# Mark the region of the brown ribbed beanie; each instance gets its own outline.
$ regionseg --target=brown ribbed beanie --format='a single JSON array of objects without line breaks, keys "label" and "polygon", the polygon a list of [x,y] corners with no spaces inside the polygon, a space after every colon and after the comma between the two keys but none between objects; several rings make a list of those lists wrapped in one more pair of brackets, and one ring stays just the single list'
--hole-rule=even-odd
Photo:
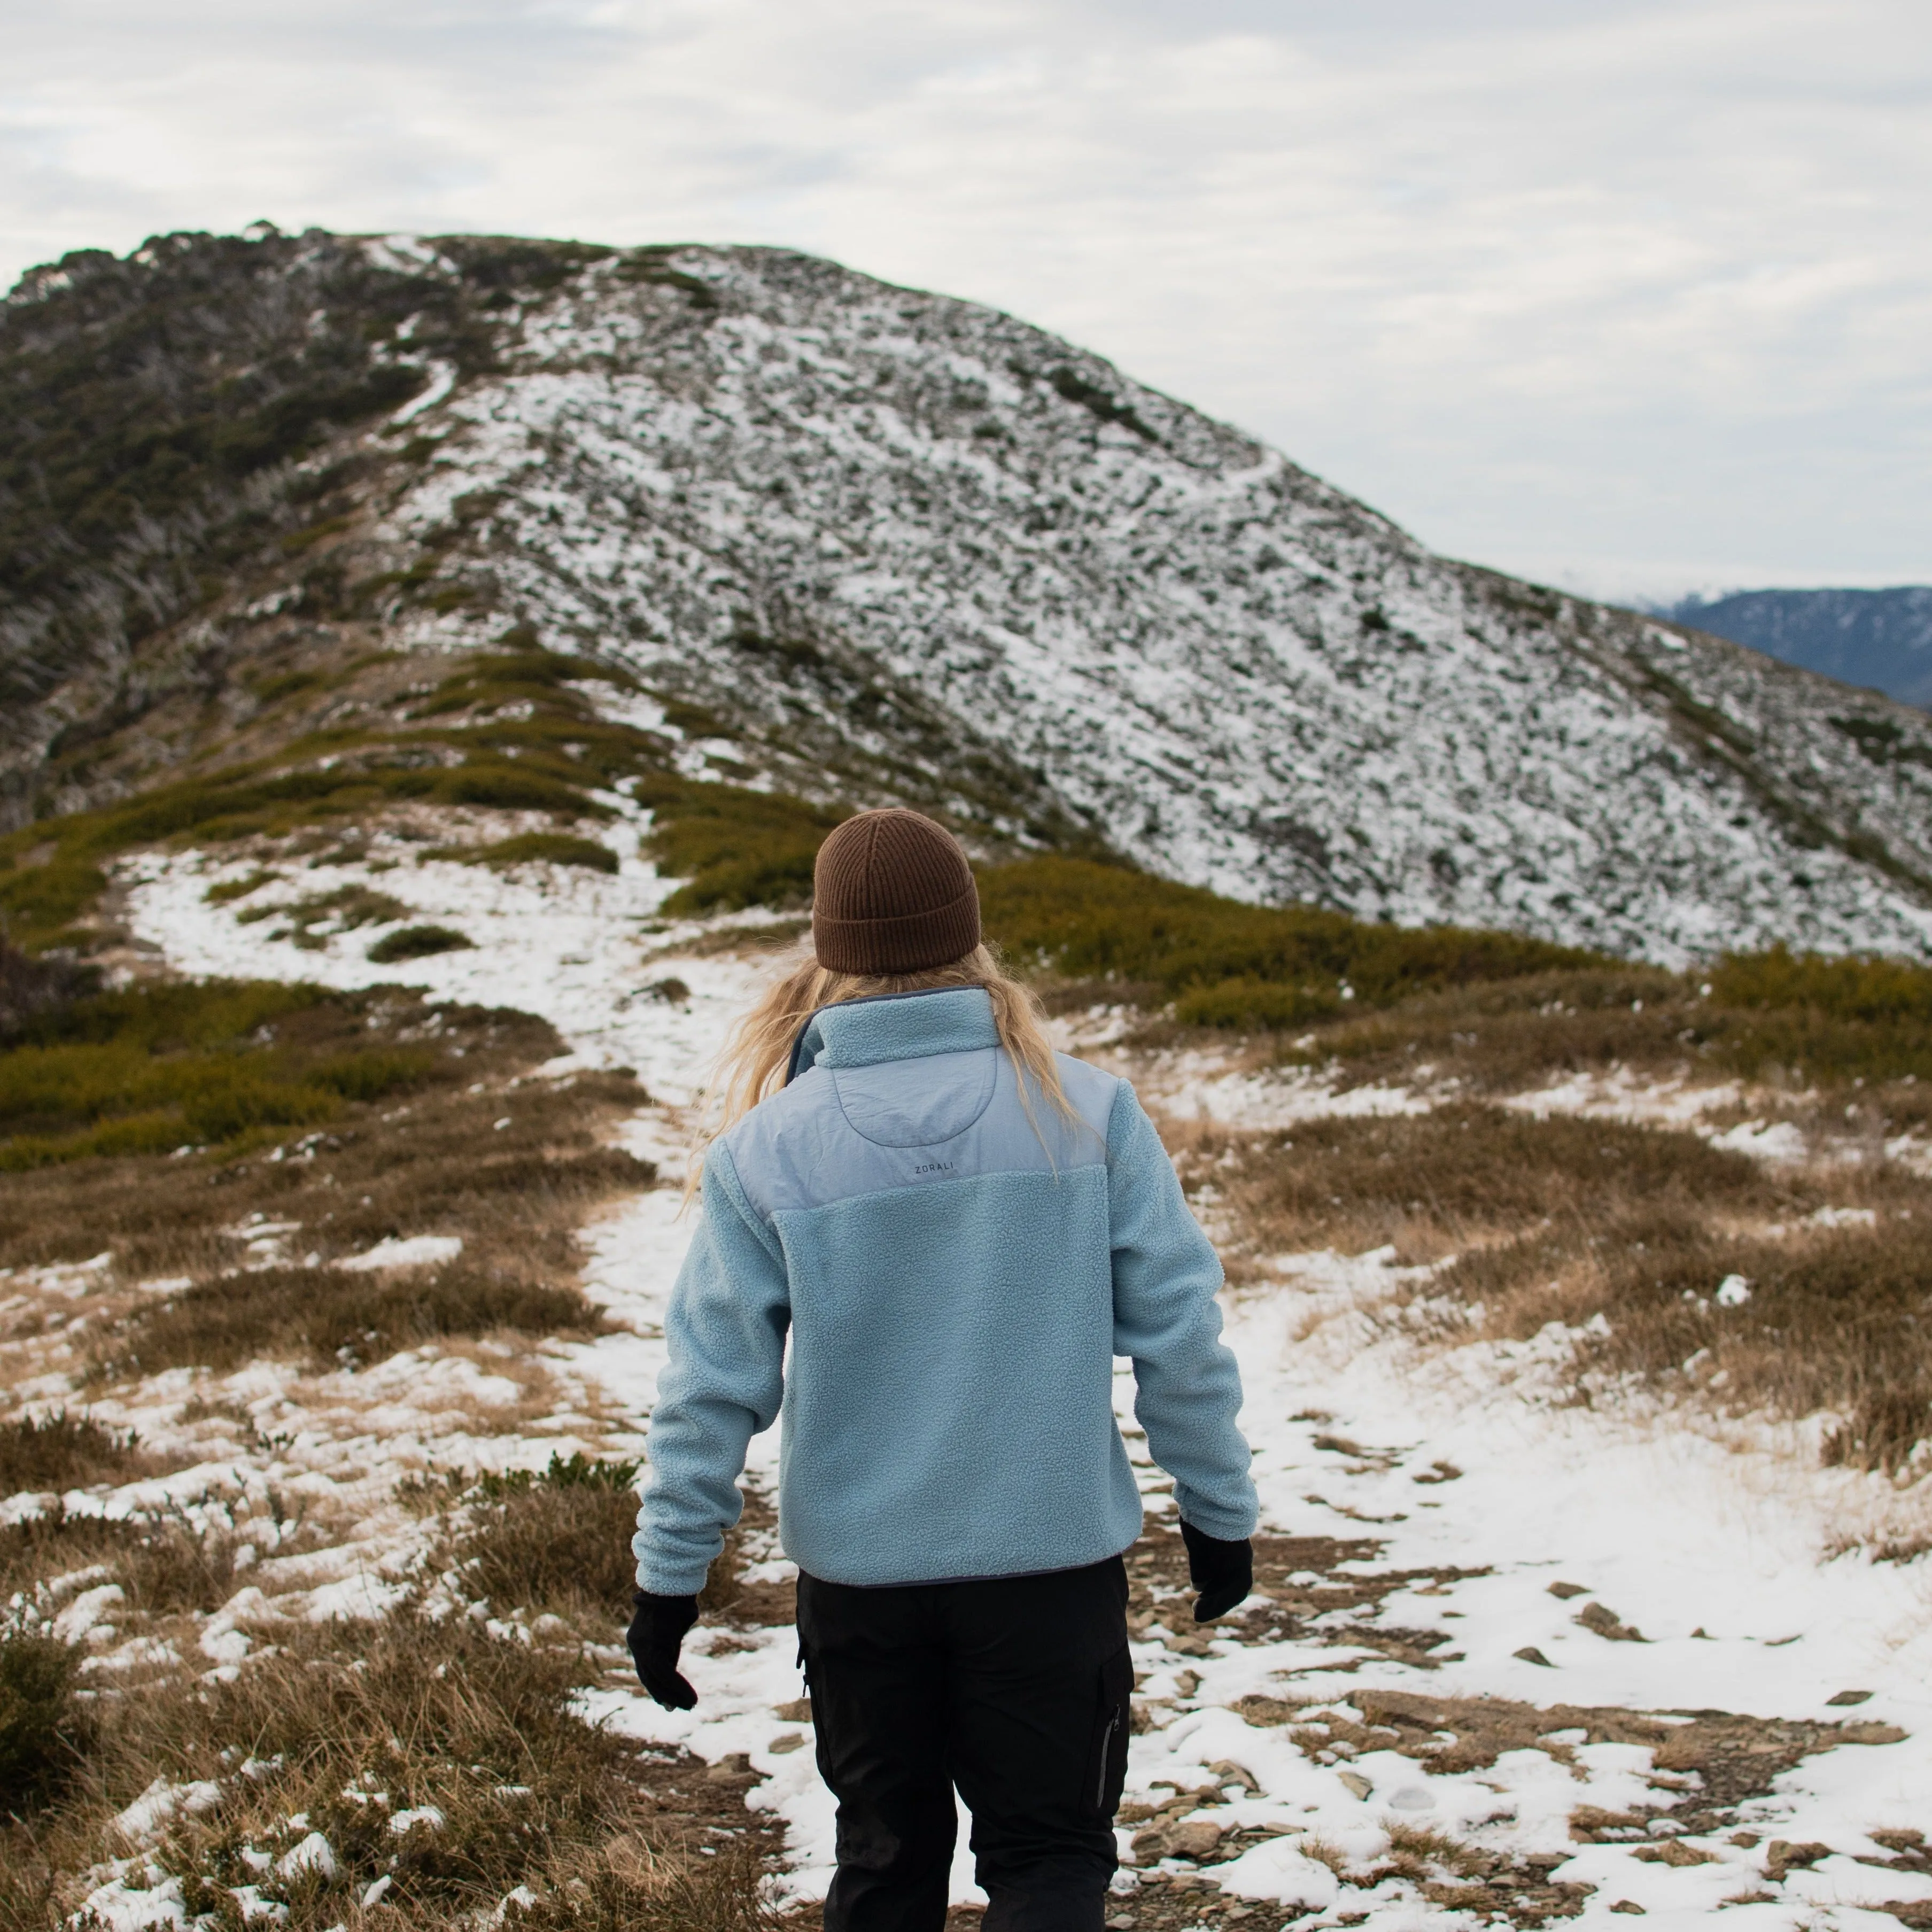
[{"label": "brown ribbed beanie", "polygon": [[818,963],[833,971],[871,976],[914,973],[950,963],[970,952],[980,942],[981,929],[976,886],[964,853],[951,835],[932,820],[908,809],[892,808],[862,812],[838,825],[820,847],[815,864],[812,932]]}]

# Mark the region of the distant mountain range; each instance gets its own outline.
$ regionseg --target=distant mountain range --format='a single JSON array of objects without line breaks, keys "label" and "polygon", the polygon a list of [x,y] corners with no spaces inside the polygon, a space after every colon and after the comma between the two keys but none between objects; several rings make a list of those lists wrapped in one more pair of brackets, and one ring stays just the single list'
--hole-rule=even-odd
[{"label": "distant mountain range", "polygon": [[[451,654],[547,647],[611,669],[686,782],[715,786],[719,813],[792,794],[819,808],[900,800],[943,814],[979,851],[1099,850],[1251,902],[1311,902],[1372,919],[1498,927],[1669,962],[1766,944],[1932,953],[1932,717],[1712,637],[1718,605],[1686,627],[1448,560],[1274,451],[1013,317],[776,249],[688,246],[628,249],[486,237],[351,236],[160,237],[124,260],[88,251],[28,274],[0,305],[0,826],[24,828],[243,763],[278,798],[340,783],[351,733],[427,731]],[[461,789],[454,747],[392,744],[382,782]],[[423,694],[357,711],[358,680],[402,679],[417,662]],[[595,749],[577,732],[543,753],[560,783]],[[508,733],[530,707],[505,696],[491,728]]]},{"label": "distant mountain range", "polygon": [[1909,704],[1932,710],[1932,586],[1878,590],[1772,590],[1736,592],[1708,602],[1695,597],[1659,610],[1659,614],[1851,685],[1876,689]]}]

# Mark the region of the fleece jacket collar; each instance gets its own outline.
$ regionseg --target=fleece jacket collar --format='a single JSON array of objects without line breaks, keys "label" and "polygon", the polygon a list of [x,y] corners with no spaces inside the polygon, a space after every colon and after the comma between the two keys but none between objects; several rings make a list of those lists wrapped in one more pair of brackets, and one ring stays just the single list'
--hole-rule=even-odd
[{"label": "fleece jacket collar", "polygon": [[990,996],[982,987],[960,987],[872,997],[827,1006],[814,1015],[796,1039],[788,1073],[788,1084],[813,1066],[848,1068],[996,1046],[999,1041]]}]

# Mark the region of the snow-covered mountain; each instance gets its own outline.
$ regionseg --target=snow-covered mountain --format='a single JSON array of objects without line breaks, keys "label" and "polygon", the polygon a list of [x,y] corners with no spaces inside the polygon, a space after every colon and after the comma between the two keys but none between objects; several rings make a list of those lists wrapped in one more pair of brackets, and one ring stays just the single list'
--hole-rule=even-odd
[{"label": "snow-covered mountain", "polygon": [[[98,256],[30,278],[9,302],[0,361],[75,287],[112,275],[122,311],[220,248],[262,322],[194,322],[251,382],[250,327],[295,355],[324,340],[370,400],[317,406],[317,445],[248,484],[272,523],[278,477],[322,476],[347,508],[232,575],[233,595],[166,616],[176,662],[244,658],[260,628],[304,606],[303,574],[362,560],[361,623],[391,647],[484,641],[511,626],[628,668],[658,698],[702,707],[728,733],[700,753],[712,776],[860,802],[896,796],[939,808],[989,843],[1102,844],[1154,871],[1253,901],[1311,900],[1371,917],[1502,926],[1668,962],[1777,940],[1830,950],[1932,950],[1932,720],[1669,622],[1582,602],[1444,559],[1276,453],[1039,330],[977,305],[896,288],[794,253],[694,247],[631,251],[312,236],[151,244],[145,270]],[[37,688],[31,702],[56,724],[121,703],[148,641],[95,657],[86,701]],[[19,757],[50,740],[14,721]]]}]

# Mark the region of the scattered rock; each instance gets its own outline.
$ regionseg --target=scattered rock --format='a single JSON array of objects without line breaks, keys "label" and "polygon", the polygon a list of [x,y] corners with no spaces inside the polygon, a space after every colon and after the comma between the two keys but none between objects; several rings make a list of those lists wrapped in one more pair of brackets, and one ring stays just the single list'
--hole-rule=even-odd
[{"label": "scattered rock", "polygon": [[1172,1857],[1198,1861],[1212,1854],[1222,1837],[1222,1827],[1210,1820],[1186,1819],[1175,1822],[1156,1826],[1137,1834],[1132,1844],[1136,1857],[1145,1863]]},{"label": "scattered rock", "polygon": [[783,1721],[791,1723],[808,1723],[812,1721],[812,1709],[809,1697],[802,1697],[775,1706],[775,1714]]},{"label": "scattered rock", "polygon": [[1545,1668],[1554,1668],[1550,1661],[1538,1648],[1534,1646],[1526,1646],[1515,1651],[1512,1654],[1517,1659]]},{"label": "scattered rock", "polygon": [[1346,1770],[1338,1773],[1339,1780],[1347,1790],[1358,1800],[1366,1801],[1371,1794],[1373,1786],[1369,1778],[1358,1772]]},{"label": "scattered rock", "polygon": [[1585,1804],[1573,1808],[1568,1822],[1570,1839],[1583,1843],[1624,1843],[1646,1836],[1648,1821],[1644,1814],[1632,1811],[1615,1812]]},{"label": "scattered rock", "polygon": [[1584,1586],[1558,1580],[1548,1585],[1548,1593],[1563,1600],[1589,1594]]},{"label": "scattered rock", "polygon": [[1646,1909],[1634,1900],[1623,1900],[1612,1904],[1609,1909],[1612,1912],[1646,1916]]},{"label": "scattered rock", "polygon": [[1229,1784],[1239,1784],[1248,1794],[1258,1796],[1262,1789],[1258,1780],[1244,1767],[1231,1760],[1217,1760],[1210,1766],[1210,1774],[1224,1785]]},{"label": "scattered rock", "polygon": [[1171,1828],[1168,1832],[1169,1855],[1198,1861],[1210,1855],[1217,1846],[1222,1835],[1222,1826],[1210,1820],[1186,1820]]},{"label": "scattered rock", "polygon": [[1838,1727],[1836,1742],[1869,1745],[1885,1745],[1904,1742],[1908,1734],[1897,1725],[1874,1721],[1846,1724]]},{"label": "scattered rock", "polygon": [[1633,1856],[1646,1862],[1661,1862],[1676,1868],[1686,1868],[1717,1862],[1714,1854],[1691,1846],[1680,1839],[1672,1838],[1659,1844],[1638,1846]]},{"label": "scattered rock", "polygon": [[1579,1625],[1610,1641],[1648,1642],[1635,1627],[1624,1624],[1612,1611],[1600,1604],[1593,1603],[1587,1606],[1574,1620]]},{"label": "scattered rock", "polygon": [[1828,1706],[1833,1707],[1848,1707],[1862,1704],[1870,1700],[1874,1694],[1869,1690],[1846,1690],[1838,1693],[1826,1700]]},{"label": "scattered rock", "polygon": [[1774,1883],[1782,1883],[1790,1870],[1808,1868],[1831,1855],[1831,1846],[1816,1842],[1793,1843],[1775,1838],[1770,1844],[1767,1854],[1767,1872]]},{"label": "scattered rock", "polygon": [[800,1750],[806,1742],[801,1733],[792,1732],[782,1734],[772,1740],[767,1748],[774,1754],[788,1754]]}]

